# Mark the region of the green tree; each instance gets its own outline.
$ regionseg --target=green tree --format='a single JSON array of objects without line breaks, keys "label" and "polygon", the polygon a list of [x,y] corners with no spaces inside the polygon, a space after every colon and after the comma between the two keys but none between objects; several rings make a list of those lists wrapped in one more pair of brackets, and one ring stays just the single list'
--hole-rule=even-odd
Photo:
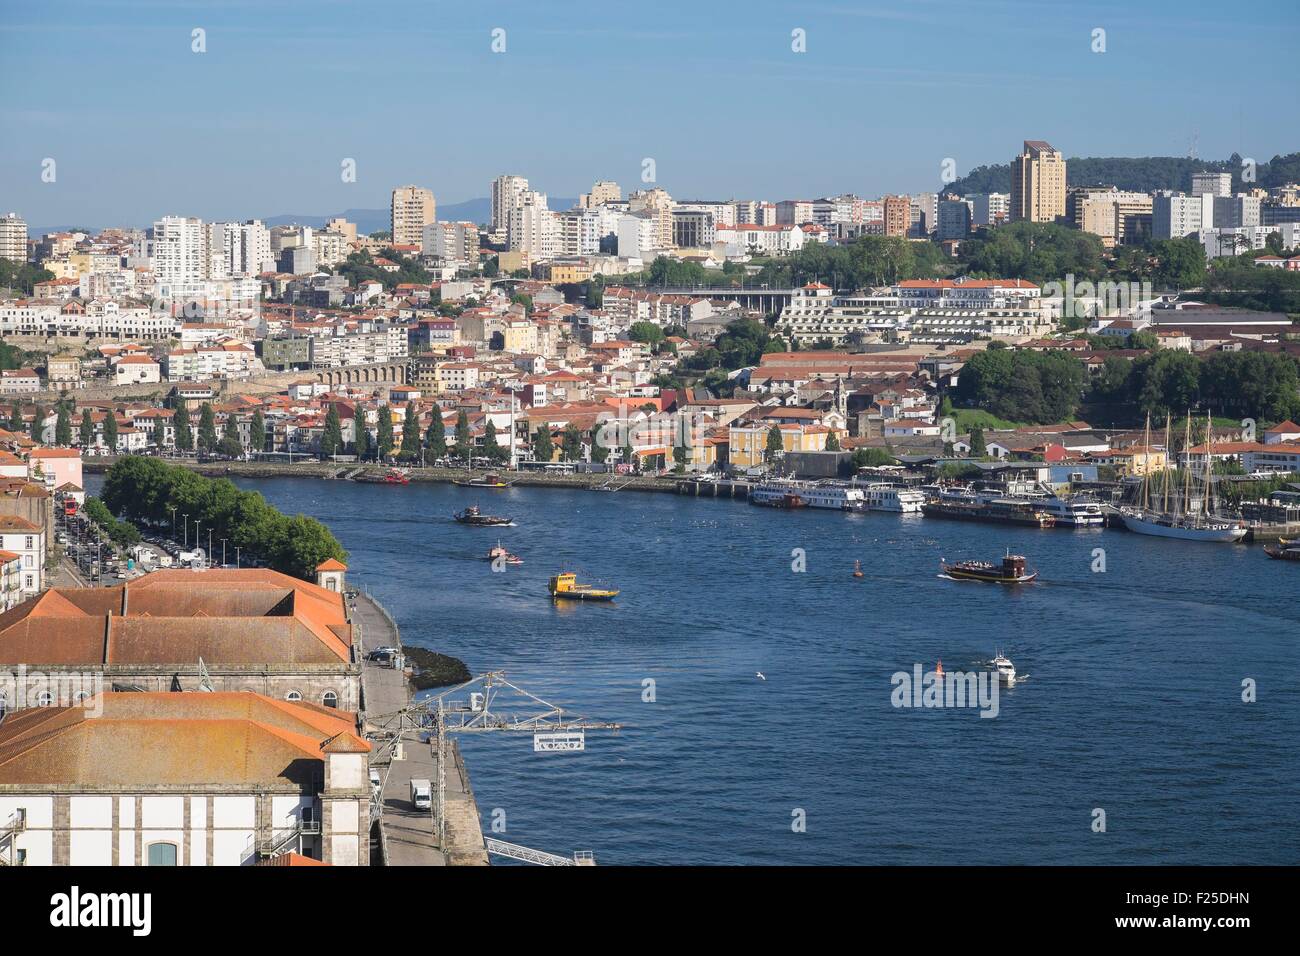
[{"label": "green tree", "polygon": [[240,458],[245,454],[239,431],[237,416],[232,413],[227,415],[218,449],[221,454],[229,458]]},{"label": "green tree", "polygon": [[468,416],[465,410],[461,409],[458,415],[455,431],[455,441],[452,451],[453,456],[467,462],[472,459],[473,449]]},{"label": "green tree", "polygon": [[982,428],[977,425],[970,429],[969,443],[970,447],[969,455],[973,458],[984,458],[988,453],[986,442]]},{"label": "green tree", "polygon": [[261,408],[256,408],[250,421],[249,440],[249,452],[256,454],[264,451],[266,443],[266,426],[265,417]]},{"label": "green tree", "polygon": [[641,321],[632,324],[629,330],[628,337],[633,341],[654,345],[662,341],[666,337],[663,329],[656,323]]},{"label": "green tree", "polygon": [[419,459],[420,455],[421,444],[419,428],[419,411],[415,401],[411,400],[406,404],[400,453],[402,458],[409,460]]},{"label": "green tree", "polygon": [[432,414],[430,423],[426,431],[425,442],[428,452],[429,459],[435,461],[446,457],[447,453],[445,430],[445,424],[442,417],[442,409],[435,404]]},{"label": "green tree", "polygon": [[72,444],[71,410],[69,404],[61,401],[58,408],[58,416],[55,431],[55,444],[66,447]]},{"label": "green tree", "polygon": [[194,451],[194,436],[189,414],[188,407],[185,403],[180,403],[175,410],[174,420],[175,444],[178,451],[188,453]]},{"label": "green tree", "polygon": [[12,406],[8,427],[10,431],[17,432],[21,432],[25,430],[25,425],[21,409],[21,405],[16,403]]},{"label": "green tree", "polygon": [[570,423],[565,428],[562,441],[562,450],[564,459],[569,462],[580,461],[582,456],[582,445],[581,434],[576,425]]},{"label": "green tree", "polygon": [[116,454],[118,446],[118,429],[116,417],[114,410],[110,408],[106,415],[103,428],[104,442],[107,448],[109,454]]},{"label": "green tree", "polygon": [[828,433],[824,450],[831,451],[840,451],[840,443],[837,434],[833,429]]},{"label": "green tree", "polygon": [[782,435],[779,425],[773,424],[770,428],[767,434],[766,443],[764,454],[764,462],[771,462],[783,454],[784,447]]},{"label": "green tree", "polygon": [[214,412],[210,404],[205,402],[201,405],[198,433],[198,446],[201,451],[209,453],[215,449],[218,443],[218,438],[216,430]]},{"label": "green tree", "polygon": [[363,415],[359,414],[354,423],[354,450],[359,460],[363,460],[370,456],[373,450],[370,434]]},{"label": "green tree", "polygon": [[489,417],[485,424],[484,447],[484,455],[493,461],[500,463],[508,457],[506,450],[498,443],[496,427]]},{"label": "green tree", "polygon": [[382,404],[378,410],[378,417],[376,447],[378,459],[382,461],[388,458],[394,447],[394,436],[391,407],[387,404]]},{"label": "green tree", "polygon": [[84,449],[89,449],[94,441],[95,431],[91,413],[89,408],[83,408],[83,412],[79,428],[80,446]]},{"label": "green tree", "polygon": [[631,467],[635,467],[635,454],[630,442],[625,442],[621,450],[621,461]]},{"label": "green tree", "polygon": [[160,416],[154,419],[151,437],[152,445],[160,452],[164,449],[165,443],[165,423],[163,418]]},{"label": "green tree", "polygon": [[327,460],[342,450],[343,442],[340,418],[336,404],[331,403],[327,413],[319,444],[319,453],[321,460]]},{"label": "green tree", "polygon": [[34,407],[34,416],[32,421],[30,433],[33,440],[40,442],[44,442],[44,427],[43,423],[46,416],[46,410],[38,405]]},{"label": "green tree", "polygon": [[885,450],[874,448],[859,448],[854,451],[852,457],[852,463],[855,468],[888,466],[896,463],[896,459]]},{"label": "green tree", "polygon": [[538,426],[534,439],[533,447],[535,461],[550,462],[554,460],[554,448],[549,429],[545,424]]}]

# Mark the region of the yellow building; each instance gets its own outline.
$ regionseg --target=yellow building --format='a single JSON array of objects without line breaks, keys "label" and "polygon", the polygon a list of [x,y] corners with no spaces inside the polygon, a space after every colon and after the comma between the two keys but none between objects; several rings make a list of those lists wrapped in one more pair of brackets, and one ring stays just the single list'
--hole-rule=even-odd
[{"label": "yellow building", "polygon": [[546,269],[546,280],[553,284],[578,283],[587,281],[593,274],[590,266],[580,261],[552,261]]},{"label": "yellow building", "polygon": [[1090,459],[1099,465],[1108,465],[1115,468],[1118,475],[1122,477],[1140,477],[1163,471],[1167,466],[1167,456],[1165,450],[1161,448],[1138,446],[1092,455]]},{"label": "yellow building", "polygon": [[1053,222],[1066,216],[1066,162],[1059,151],[1044,141],[1024,141],[1022,153],[1012,159],[1012,178],[1010,198],[1010,217],[1012,221]]},{"label": "yellow building", "polygon": [[531,321],[509,321],[501,331],[503,338],[503,351],[510,353],[536,353],[538,349],[538,329]]},{"label": "yellow building", "polygon": [[[736,468],[748,468],[764,464],[769,433],[773,425],[767,424],[730,425],[728,436],[730,463]],[[782,424],[777,426],[780,430],[783,453],[825,450],[827,438],[831,429],[821,425]]]}]

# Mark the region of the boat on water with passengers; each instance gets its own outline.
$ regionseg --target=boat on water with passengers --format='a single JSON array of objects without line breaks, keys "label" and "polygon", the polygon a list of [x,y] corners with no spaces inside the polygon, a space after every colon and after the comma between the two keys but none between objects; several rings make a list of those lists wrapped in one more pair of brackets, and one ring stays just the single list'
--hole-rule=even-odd
[{"label": "boat on water with passengers", "polygon": [[496,516],[483,514],[477,505],[467,507],[462,511],[454,514],[453,519],[459,523],[474,526],[502,526],[512,524],[512,519],[508,517]]},{"label": "boat on water with passengers", "polygon": [[1082,496],[1066,497],[1045,497],[1040,503],[1041,508],[1055,519],[1055,526],[1071,528],[1101,526],[1105,523],[1105,517],[1099,501]]},{"label": "boat on water with passengers", "polygon": [[575,573],[564,572],[549,578],[548,589],[553,600],[612,601],[620,592],[616,589],[608,589],[598,588],[591,585],[577,583]]},{"label": "boat on water with passengers", "polygon": [[[1248,530],[1242,521],[1215,514],[1212,422],[1207,413],[1206,438],[1199,476],[1194,476],[1193,448],[1191,438],[1191,416],[1188,412],[1184,440],[1183,485],[1181,490],[1171,487],[1171,472],[1169,466],[1161,470],[1161,487],[1158,496],[1152,496],[1150,475],[1144,475],[1141,488],[1142,501],[1139,507],[1120,507],[1119,514],[1125,528],[1136,533],[1182,540],[1218,543],[1231,543],[1242,541]],[[1167,415],[1164,446],[1167,457],[1170,446],[1170,420]],[[1150,418],[1148,414],[1145,431],[1146,448],[1150,449]]]},{"label": "boat on water with passengers", "polygon": [[1039,572],[1026,570],[1026,557],[1019,555],[1012,555],[1009,550],[999,564],[982,561],[966,561],[949,564],[941,558],[942,571],[948,576],[960,580],[973,580],[991,583],[1014,584],[1029,583],[1037,578]]},{"label": "boat on water with passengers", "polygon": [[497,545],[490,550],[486,558],[489,562],[499,562],[510,565],[520,565],[524,562],[522,558],[504,548],[498,539]]},{"label": "boat on water with passengers", "polygon": [[1300,561],[1300,540],[1288,539],[1280,539],[1277,544],[1268,544],[1263,547],[1264,553],[1270,558],[1281,560]]}]

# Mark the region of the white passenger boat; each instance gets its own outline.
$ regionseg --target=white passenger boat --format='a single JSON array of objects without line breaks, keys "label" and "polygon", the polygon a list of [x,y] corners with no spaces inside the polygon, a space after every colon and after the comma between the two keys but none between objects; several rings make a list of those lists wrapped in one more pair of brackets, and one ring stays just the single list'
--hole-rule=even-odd
[{"label": "white passenger boat", "polygon": [[1052,515],[1056,520],[1056,527],[1079,527],[1100,526],[1104,524],[1104,516],[1099,502],[1093,499],[1078,497],[1069,498],[1055,497],[1048,497],[1039,502],[1042,509]]},{"label": "white passenger boat", "polygon": [[864,490],[840,485],[829,484],[800,486],[798,493],[808,507],[847,511],[863,510],[865,505]]},{"label": "white passenger boat", "polygon": [[922,492],[912,488],[884,483],[875,483],[857,486],[863,497],[863,507],[867,510],[901,513],[920,513],[926,498]]}]

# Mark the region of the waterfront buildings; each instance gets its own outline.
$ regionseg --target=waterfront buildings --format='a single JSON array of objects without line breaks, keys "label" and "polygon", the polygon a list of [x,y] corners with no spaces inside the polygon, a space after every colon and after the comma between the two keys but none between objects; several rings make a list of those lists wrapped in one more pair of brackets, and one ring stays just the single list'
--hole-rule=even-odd
[{"label": "waterfront buildings", "polygon": [[179,693],[97,691],[66,702],[50,700],[48,689],[34,689],[46,704],[9,714],[0,726],[0,856],[5,864],[28,866],[246,866],[292,853],[334,865],[368,865],[371,789],[367,768],[371,745],[360,737],[355,714],[248,692]]},{"label": "waterfront buildings", "polygon": [[1009,212],[1011,221],[1056,222],[1066,215],[1066,162],[1059,151],[1045,141],[1024,141],[1022,152],[1011,161],[1012,168]]}]

